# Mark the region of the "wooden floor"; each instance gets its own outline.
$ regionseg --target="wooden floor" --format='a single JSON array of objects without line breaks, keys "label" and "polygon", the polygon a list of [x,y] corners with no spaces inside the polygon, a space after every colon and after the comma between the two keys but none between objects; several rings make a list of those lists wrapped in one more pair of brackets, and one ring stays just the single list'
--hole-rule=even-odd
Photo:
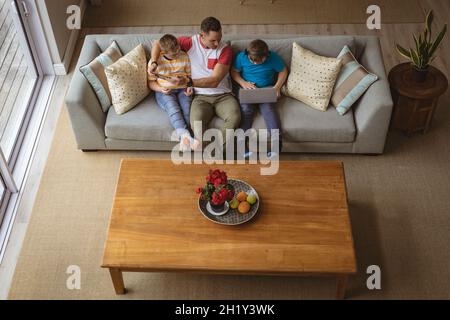
[{"label": "wooden floor", "polygon": [[296,24],[323,23],[350,24],[366,23],[366,10],[369,5],[376,4],[381,7],[384,23],[400,23],[421,22],[423,14],[417,0],[282,0],[256,0],[191,0],[187,1],[173,0],[156,1],[140,0],[106,0],[99,6],[88,6],[83,22],[84,27],[115,27],[150,26],[197,25],[205,16],[214,15],[225,24]]},{"label": "wooden floor", "polygon": [[[397,64],[404,61],[395,51],[395,43],[399,43],[405,46],[412,45],[413,40],[412,33],[416,33],[422,30],[422,24],[414,23],[409,23],[399,24],[394,23],[390,24],[383,24],[382,29],[378,31],[368,30],[366,24],[303,24],[281,25],[224,25],[223,28],[225,34],[292,34],[315,35],[338,35],[342,34],[355,35],[380,35],[386,67],[388,71]],[[99,28],[85,28],[81,34],[82,37],[87,34],[108,33],[175,33],[194,34],[198,32],[199,26],[151,26],[147,27],[121,27]],[[435,27],[442,27],[444,23],[448,23],[450,1],[446,0],[420,0],[420,5],[423,10],[434,9],[436,17],[435,22]],[[434,64],[449,76],[449,65],[450,49],[449,42],[450,34],[448,34],[439,53],[439,57],[435,60]],[[74,59],[77,59],[76,54]]]},{"label": "wooden floor", "polygon": [[10,1],[4,0],[0,0],[0,145],[7,157],[15,141],[16,131],[20,124],[25,111],[26,104],[25,102],[30,93],[35,80],[28,75],[28,66],[21,48],[20,47],[17,33],[13,24],[10,12]]}]

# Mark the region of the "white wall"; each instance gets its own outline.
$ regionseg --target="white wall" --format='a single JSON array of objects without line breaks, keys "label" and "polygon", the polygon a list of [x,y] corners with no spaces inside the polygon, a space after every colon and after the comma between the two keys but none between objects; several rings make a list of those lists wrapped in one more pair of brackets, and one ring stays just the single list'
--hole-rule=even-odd
[{"label": "white wall", "polygon": [[43,25],[47,41],[50,51],[56,74],[59,75],[67,74],[69,65],[78,36],[79,32],[78,30],[69,30],[66,25],[68,15],[66,11],[69,5],[79,5],[82,9],[83,13],[86,5],[86,0],[35,0],[38,10],[39,15]]},{"label": "white wall", "polygon": [[45,0],[47,10],[50,20],[58,50],[59,56],[63,58],[68,45],[71,32],[66,26],[66,22],[67,16],[66,11],[68,6],[76,4],[79,5],[79,0]]}]

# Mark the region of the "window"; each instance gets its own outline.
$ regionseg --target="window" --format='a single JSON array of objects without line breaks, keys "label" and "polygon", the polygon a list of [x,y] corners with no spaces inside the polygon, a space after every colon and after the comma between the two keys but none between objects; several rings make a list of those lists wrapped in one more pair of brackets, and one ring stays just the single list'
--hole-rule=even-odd
[{"label": "window", "polygon": [[[15,214],[14,209],[19,198],[18,193],[23,182],[34,144],[29,142],[30,131],[34,134],[37,130],[30,130],[30,126],[39,127],[45,112],[36,111],[37,100],[45,100],[41,96],[43,88],[48,88],[49,81],[45,80],[43,69],[43,65],[50,57],[42,58],[42,48],[46,48],[42,26],[38,24],[39,18],[36,7],[36,2],[32,0],[0,0],[0,258],[6,243],[6,239],[11,229]],[[33,138],[37,139],[37,133]],[[39,43],[40,47],[34,44]]]}]

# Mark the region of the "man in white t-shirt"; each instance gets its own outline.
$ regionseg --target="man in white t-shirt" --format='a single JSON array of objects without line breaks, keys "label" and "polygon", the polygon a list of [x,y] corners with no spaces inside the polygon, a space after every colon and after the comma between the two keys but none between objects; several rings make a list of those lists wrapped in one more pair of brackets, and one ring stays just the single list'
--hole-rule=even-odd
[{"label": "man in white t-shirt", "polygon": [[[195,96],[192,103],[190,113],[190,122],[195,134],[198,139],[201,139],[201,135],[208,127],[209,121],[216,115],[225,121],[221,129],[225,143],[225,134],[227,129],[235,129],[239,127],[241,119],[240,107],[238,102],[232,93],[232,86],[229,72],[232,64],[233,56],[231,48],[228,44],[221,42],[222,36],[222,30],[220,21],[213,17],[209,17],[203,20],[200,33],[191,37],[179,37],[178,39],[181,49],[188,53],[191,63],[192,79],[175,79],[171,81],[176,85],[183,84],[188,84],[192,81],[195,92]],[[157,66],[156,62],[161,50],[158,41],[155,41],[152,46],[151,63],[150,71],[156,70]],[[195,121],[202,121],[202,132],[200,133],[194,126]]]}]

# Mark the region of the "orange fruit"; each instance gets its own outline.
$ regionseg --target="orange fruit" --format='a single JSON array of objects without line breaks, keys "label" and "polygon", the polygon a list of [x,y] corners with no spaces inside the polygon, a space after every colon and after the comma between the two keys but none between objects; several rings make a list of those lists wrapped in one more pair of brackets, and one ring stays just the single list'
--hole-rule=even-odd
[{"label": "orange fruit", "polygon": [[239,193],[236,197],[239,202],[243,202],[246,201],[248,195],[246,194],[248,193],[246,193],[242,191],[242,192]]},{"label": "orange fruit", "polygon": [[251,207],[249,203],[245,201],[239,204],[238,209],[239,213],[243,214],[247,214],[250,210]]}]

